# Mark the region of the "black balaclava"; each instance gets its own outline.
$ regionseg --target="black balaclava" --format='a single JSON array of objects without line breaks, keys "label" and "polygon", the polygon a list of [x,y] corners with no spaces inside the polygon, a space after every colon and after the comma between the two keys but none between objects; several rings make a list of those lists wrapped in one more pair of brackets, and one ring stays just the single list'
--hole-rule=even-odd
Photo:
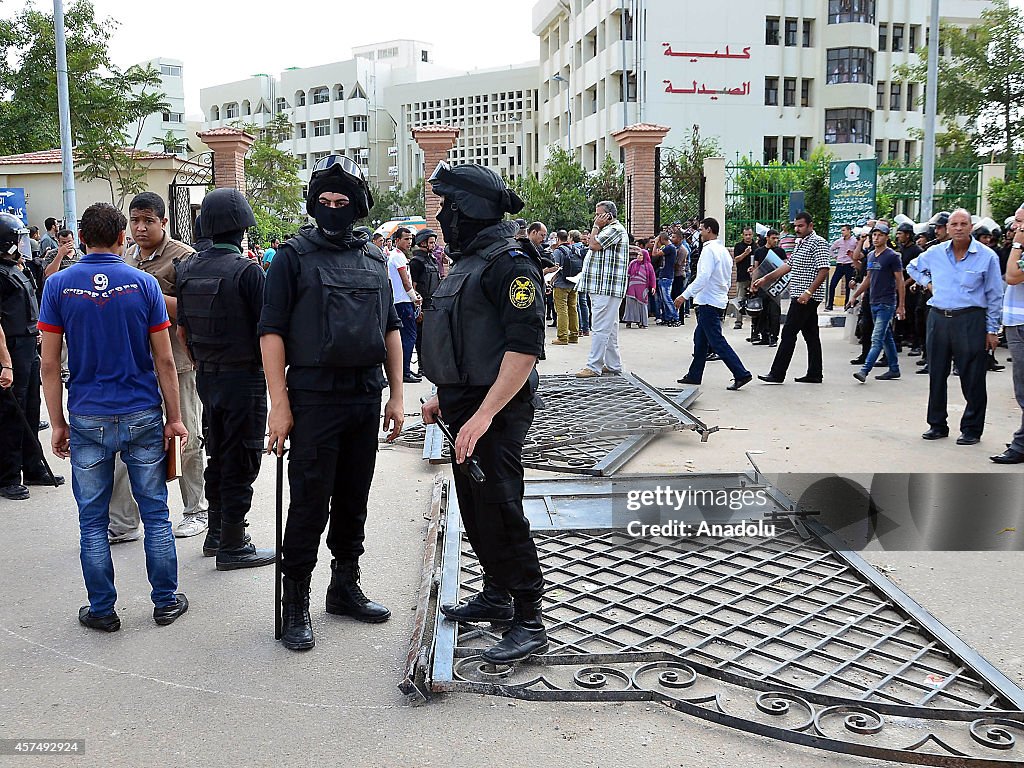
[{"label": "black balaclava", "polygon": [[448,254],[453,260],[458,260],[463,249],[470,245],[482,230],[497,223],[500,220],[482,220],[469,218],[463,215],[455,202],[445,197],[441,208],[437,215],[437,219],[442,231]]},{"label": "black balaclava", "polygon": [[220,233],[212,238],[214,246],[221,245],[230,245],[236,247],[241,252],[242,241],[244,236],[244,231],[238,231],[236,232]]},{"label": "black balaclava", "polygon": [[322,205],[317,198],[324,192],[344,194],[352,201],[357,193],[350,182],[339,173],[328,172],[316,180],[310,191],[310,195],[315,195],[312,214],[322,235],[329,240],[339,244],[346,243],[352,239],[352,227],[357,217],[357,208],[352,202],[341,208],[332,208]]}]

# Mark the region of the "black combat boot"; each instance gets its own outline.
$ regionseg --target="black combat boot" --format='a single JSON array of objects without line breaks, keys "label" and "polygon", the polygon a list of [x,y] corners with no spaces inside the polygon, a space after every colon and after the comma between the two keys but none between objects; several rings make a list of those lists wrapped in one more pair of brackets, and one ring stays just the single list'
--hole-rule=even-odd
[{"label": "black combat boot", "polygon": [[286,648],[293,650],[307,650],[313,648],[315,644],[309,611],[310,575],[300,581],[283,576],[283,621],[281,641]]},{"label": "black combat boot", "polygon": [[332,577],[326,596],[326,612],[335,615],[346,615],[366,623],[379,623],[388,620],[392,614],[388,608],[367,598],[361,589],[359,583],[360,573],[357,560],[331,560]]},{"label": "black combat boot", "polygon": [[203,545],[203,555],[207,557],[212,557],[217,555],[220,543],[221,529],[221,511],[210,508],[208,511],[208,530]]},{"label": "black combat boot", "polygon": [[258,549],[250,542],[245,541],[245,523],[232,523],[222,522],[221,528],[220,545],[216,555],[216,569],[221,571],[264,566],[274,563],[276,559],[276,552],[271,549]]},{"label": "black combat boot", "polygon": [[448,620],[459,622],[487,622],[501,624],[509,624],[513,618],[512,597],[506,590],[502,590],[485,577],[483,591],[463,602],[456,605],[441,605],[441,611]]},{"label": "black combat boot", "polygon": [[525,660],[534,654],[542,653],[548,649],[548,640],[541,616],[541,599],[516,598],[512,624],[497,644],[482,653],[482,658],[487,662],[498,665],[506,665]]}]

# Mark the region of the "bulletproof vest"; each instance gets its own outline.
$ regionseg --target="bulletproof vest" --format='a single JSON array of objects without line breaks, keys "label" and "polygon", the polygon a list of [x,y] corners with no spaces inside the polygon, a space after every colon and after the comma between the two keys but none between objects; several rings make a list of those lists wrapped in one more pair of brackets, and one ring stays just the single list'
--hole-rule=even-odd
[{"label": "bulletproof vest", "polygon": [[288,365],[307,367],[364,368],[381,365],[386,359],[385,338],[392,301],[386,259],[370,249],[368,245],[343,247],[326,240],[313,226],[306,226],[280,247],[297,253],[296,294],[286,344],[286,360]]},{"label": "bulletproof vest", "polygon": [[489,301],[482,288],[482,280],[488,269],[504,258],[530,259],[523,252],[519,242],[512,238],[503,238],[481,250],[463,254],[434,292],[431,305],[423,314],[422,367],[427,378],[437,386],[491,386],[496,379],[506,350],[506,343],[499,308]]},{"label": "bulletproof vest", "polygon": [[419,249],[414,251],[411,260],[416,261],[424,266],[424,271],[420,293],[422,294],[424,307],[429,306],[430,300],[441,281],[440,274],[437,262],[432,253]]},{"label": "bulletproof vest", "polygon": [[195,256],[176,263],[176,286],[177,296],[188,325],[188,345],[195,362],[237,366],[262,364],[257,327],[261,307],[251,307],[241,293],[241,274],[253,263],[244,256],[222,249],[210,248]]},{"label": "bulletproof vest", "polygon": [[38,304],[36,294],[31,278],[9,261],[0,261],[0,323],[6,337],[37,336]]}]

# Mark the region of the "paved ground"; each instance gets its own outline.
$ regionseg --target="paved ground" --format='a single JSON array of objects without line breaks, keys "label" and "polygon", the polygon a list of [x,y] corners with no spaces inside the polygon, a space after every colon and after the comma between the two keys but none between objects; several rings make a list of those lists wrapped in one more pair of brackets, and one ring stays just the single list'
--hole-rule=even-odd
[{"label": "paved ground", "polygon": [[[329,574],[323,564],[314,575],[313,614],[318,647],[306,654],[288,653],[272,640],[272,570],[217,573],[201,552],[201,538],[179,541],[180,582],[193,607],[170,628],[153,625],[140,541],[114,548],[123,631],[112,636],[86,631],[75,620],[84,596],[78,560],[76,515],[70,488],[34,490],[30,502],[0,502],[0,525],[5,556],[0,567],[0,737],[86,738],[87,754],[74,765],[137,766],[204,766],[228,760],[250,765],[303,766],[335,762],[353,766],[540,765],[601,766],[861,766],[873,763],[773,742],[687,718],[655,705],[579,705],[514,702],[470,695],[450,695],[422,707],[407,707],[397,689],[412,623],[427,508],[434,471],[408,449],[382,448],[372,497],[363,583],[368,593],[390,605],[395,617],[385,625],[369,626],[325,615],[322,602]],[[770,387],[753,383],[737,394],[723,390],[730,377],[720,363],[710,364],[697,413],[724,428],[703,445],[689,432],[654,440],[624,471],[674,473],[743,469],[743,450],[765,450],[759,461],[770,472],[998,471],[985,457],[1000,450],[1019,421],[1007,371],[990,377],[990,410],[984,443],[970,448],[921,441],[926,388],[923,375],[859,386],[846,360],[857,353],[836,330],[826,330],[826,384]],[[1024,681],[1024,642],[1019,607],[1024,559],[1019,552],[985,553],[873,553],[868,558],[1018,683]],[[622,331],[625,366],[658,385],[672,385],[688,361],[692,325],[683,328]],[[274,463],[267,461],[259,479],[251,532],[258,545],[272,541]],[[543,373],[572,372],[582,366],[587,347],[550,348]],[[766,372],[773,350],[743,345],[741,332],[728,331],[751,371]],[[409,411],[427,386],[416,385],[405,395]],[[0,756],[0,766],[27,766],[29,760]],[[800,375],[804,357],[799,347],[791,375]]]}]

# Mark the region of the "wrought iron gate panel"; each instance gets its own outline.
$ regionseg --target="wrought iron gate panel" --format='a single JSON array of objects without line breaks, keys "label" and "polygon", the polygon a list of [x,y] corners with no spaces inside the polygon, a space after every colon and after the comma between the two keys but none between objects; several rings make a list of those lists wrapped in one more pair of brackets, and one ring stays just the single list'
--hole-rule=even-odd
[{"label": "wrought iron gate panel", "polygon": [[191,156],[177,173],[169,186],[168,199],[170,237],[193,245],[193,229],[194,219],[191,198],[191,190],[197,187],[205,189],[214,184],[213,151]]},{"label": "wrought iron gate panel", "polygon": [[[500,628],[451,624],[434,611],[434,637],[427,685],[434,691],[464,691],[549,701],[655,701],[684,713],[753,733],[821,749],[924,765],[963,766],[1018,766],[1024,758],[1024,692],[860,558],[837,547],[834,534],[808,518],[756,473],[665,478],[634,476],[615,480],[549,479],[527,482],[525,503],[545,575],[544,609],[549,650],[513,668],[486,665],[478,654],[499,639]],[[670,480],[727,488],[766,488],[771,508],[764,517],[779,526],[774,537],[639,539],[614,524],[613,499],[633,488]],[[462,531],[456,497],[450,495],[444,528],[436,603],[468,597],[483,586],[479,565]]]}]

